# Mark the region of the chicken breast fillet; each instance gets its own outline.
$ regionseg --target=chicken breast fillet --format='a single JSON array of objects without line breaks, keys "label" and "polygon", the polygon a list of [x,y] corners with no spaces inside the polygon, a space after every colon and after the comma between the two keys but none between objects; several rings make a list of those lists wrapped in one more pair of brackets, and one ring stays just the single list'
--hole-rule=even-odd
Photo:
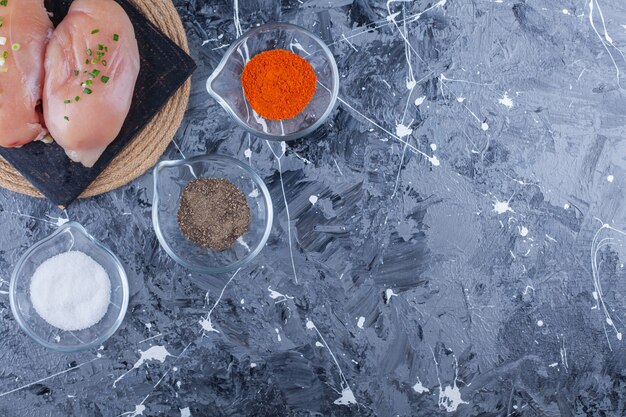
[{"label": "chicken breast fillet", "polygon": [[47,14],[43,0],[7,0],[4,5],[0,4],[0,147],[18,147],[35,140],[41,139],[48,133],[43,126],[41,112],[36,109],[41,102],[44,77],[44,58],[46,45],[52,33],[53,26]]},{"label": "chicken breast fillet", "polygon": [[113,0],[74,0],[68,14],[55,30],[48,46],[45,59],[44,112],[46,125],[55,140],[72,160],[88,167],[93,166],[107,147],[118,135],[129,111],[140,66],[139,52],[132,24],[122,7]]}]

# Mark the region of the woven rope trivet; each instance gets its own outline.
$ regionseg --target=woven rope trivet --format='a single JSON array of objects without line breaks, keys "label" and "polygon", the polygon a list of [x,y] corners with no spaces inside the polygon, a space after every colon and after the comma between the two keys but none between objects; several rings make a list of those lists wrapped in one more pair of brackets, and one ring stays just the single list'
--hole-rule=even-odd
[{"label": "woven rope trivet", "polygon": [[[111,163],[81,195],[80,198],[98,195],[125,185],[143,174],[157,162],[171,141],[182,121],[189,99],[191,80],[187,81],[166,104],[163,108],[137,136],[125,147]],[[180,18],[171,0],[158,1],[150,0],[133,0],[135,6],[166,35],[184,50],[189,53],[186,34]],[[0,187],[31,196],[43,198],[42,194],[37,190],[13,168],[10,164],[0,157]]]}]

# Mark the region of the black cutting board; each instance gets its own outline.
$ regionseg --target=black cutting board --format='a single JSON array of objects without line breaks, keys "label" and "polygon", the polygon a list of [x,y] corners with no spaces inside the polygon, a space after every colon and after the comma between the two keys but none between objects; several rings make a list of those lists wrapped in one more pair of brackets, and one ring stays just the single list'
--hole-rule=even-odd
[{"label": "black cutting board", "polygon": [[[19,148],[0,148],[0,154],[43,194],[57,205],[66,207],[78,197],[96,178],[111,161],[160,110],[168,100],[183,84],[197,67],[191,57],[166,36],[155,26],[128,0],[116,0],[125,10],[133,23],[140,53],[141,65],[130,110],[120,133],[92,168],[87,168],[80,164],[71,161],[59,145],[34,142]],[[68,12],[72,0],[45,0],[47,10],[52,13],[52,19],[55,27]]]}]

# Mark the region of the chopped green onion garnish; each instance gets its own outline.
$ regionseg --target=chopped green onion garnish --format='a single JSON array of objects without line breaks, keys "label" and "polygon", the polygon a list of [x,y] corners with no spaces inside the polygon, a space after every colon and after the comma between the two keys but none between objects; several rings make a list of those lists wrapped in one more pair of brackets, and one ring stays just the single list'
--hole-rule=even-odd
[{"label": "chopped green onion garnish", "polygon": [[6,60],[8,57],[9,56],[9,52],[8,51],[4,51],[2,55],[2,57]]},{"label": "chopped green onion garnish", "polygon": [[85,81],[86,86],[91,86],[92,84],[92,80],[86,80],[86,83]]},{"label": "chopped green onion garnish", "polygon": [[107,61],[106,60],[102,60],[102,64],[103,66],[107,66]]},{"label": "chopped green onion garnish", "polygon": [[95,68],[92,72],[93,76],[95,77],[99,75],[100,73],[100,71],[96,69]]},{"label": "chopped green onion garnish", "polygon": [[104,50],[104,45],[100,44],[99,43],[98,48],[100,51]]},{"label": "chopped green onion garnish", "polygon": [[89,49],[87,51],[88,56],[92,56],[92,51],[93,50]]},{"label": "chopped green onion garnish", "polygon": [[74,100],[77,102],[81,99],[80,98],[79,96],[75,96]]},{"label": "chopped green onion garnish", "polygon": [[86,63],[88,66],[89,62],[89,59],[86,59],[85,61],[85,65]]},{"label": "chopped green onion garnish", "polygon": [[21,45],[18,43],[14,43],[12,46],[12,50],[17,51],[21,48]]},{"label": "chopped green onion garnish", "polygon": [[85,88],[83,91],[84,94],[88,94],[88,95],[92,93],[92,90],[88,88]]},{"label": "chopped green onion garnish", "polygon": [[78,70],[74,70],[74,75],[77,76],[79,75],[79,71]]},{"label": "chopped green onion garnish", "polygon": [[64,100],[65,105],[66,104],[68,104],[72,101],[68,100]]},{"label": "chopped green onion garnish", "polygon": [[119,36],[118,34],[114,34],[113,36],[113,40],[117,42],[119,40]]},{"label": "chopped green onion garnish", "polygon": [[101,30],[97,29],[95,29],[91,31],[91,34],[95,34],[99,32]]},{"label": "chopped green onion garnish", "polygon": [[7,6],[8,1],[6,0],[1,0],[0,3],[1,6]]},{"label": "chopped green onion garnish", "polygon": [[101,79],[102,82],[106,84],[109,80],[110,78],[107,76],[102,76]]},{"label": "chopped green onion garnish", "polygon": [[3,23],[2,16],[0,16],[0,28],[1,28]]},{"label": "chopped green onion garnish", "polygon": [[67,121],[69,121],[69,117],[68,116],[64,116],[64,119]]}]

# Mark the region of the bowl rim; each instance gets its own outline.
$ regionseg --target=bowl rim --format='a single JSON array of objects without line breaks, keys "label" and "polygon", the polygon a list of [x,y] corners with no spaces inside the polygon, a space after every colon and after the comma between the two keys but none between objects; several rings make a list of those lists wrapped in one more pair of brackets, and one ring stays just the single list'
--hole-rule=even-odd
[{"label": "bowl rim", "polygon": [[[161,246],[172,259],[182,266],[192,271],[210,274],[217,274],[229,272],[247,266],[261,252],[268,240],[273,224],[273,203],[268,189],[261,177],[247,164],[239,160],[229,156],[218,154],[210,154],[175,160],[167,160],[159,162],[155,167],[153,173],[153,184],[152,219],[154,231]],[[207,162],[218,161],[237,166],[243,170],[261,191],[266,208],[266,214],[265,229],[262,237],[254,249],[244,257],[230,264],[220,267],[214,267],[202,266],[193,264],[178,256],[172,249],[165,237],[161,229],[158,215],[159,211],[158,206],[160,200],[158,190],[160,172],[167,168],[177,167],[183,165],[198,162]]]},{"label": "bowl rim", "polygon": [[[124,320],[129,302],[129,287],[127,275],[123,266],[119,258],[108,248],[96,239],[79,223],[75,221],[69,221],[61,226],[51,234],[35,243],[21,256],[12,273],[10,281],[9,290],[10,307],[13,315],[18,324],[25,333],[41,345],[47,348],[58,352],[69,353],[79,352],[100,346],[116,332]],[[17,279],[25,263],[38,248],[45,243],[55,239],[56,237],[70,229],[75,230],[84,236],[93,244],[98,248],[104,251],[113,261],[119,275],[122,287],[122,301],[119,312],[115,321],[111,326],[92,342],[73,346],[67,346],[51,343],[45,340],[30,328],[23,319],[21,312],[17,309],[16,291]]]},{"label": "bowl rim", "polygon": [[[319,37],[303,27],[289,23],[283,22],[276,22],[272,23],[264,24],[249,30],[234,41],[226,51],[219,64],[212,73],[207,80],[206,87],[208,92],[227,112],[236,123],[238,125],[251,134],[264,139],[275,141],[290,141],[301,138],[310,134],[324,124],[336,106],[338,100],[340,79],[337,64],[334,56],[326,43]],[[244,39],[249,38],[264,30],[281,28],[303,32],[318,43],[330,62],[334,87],[331,92],[324,86],[321,86],[331,93],[331,100],[326,110],[318,120],[310,126],[298,132],[288,135],[273,135],[251,128],[245,123],[241,119],[236,113],[220,95],[213,90],[212,84],[222,71],[230,57],[238,46],[242,43]]]}]

